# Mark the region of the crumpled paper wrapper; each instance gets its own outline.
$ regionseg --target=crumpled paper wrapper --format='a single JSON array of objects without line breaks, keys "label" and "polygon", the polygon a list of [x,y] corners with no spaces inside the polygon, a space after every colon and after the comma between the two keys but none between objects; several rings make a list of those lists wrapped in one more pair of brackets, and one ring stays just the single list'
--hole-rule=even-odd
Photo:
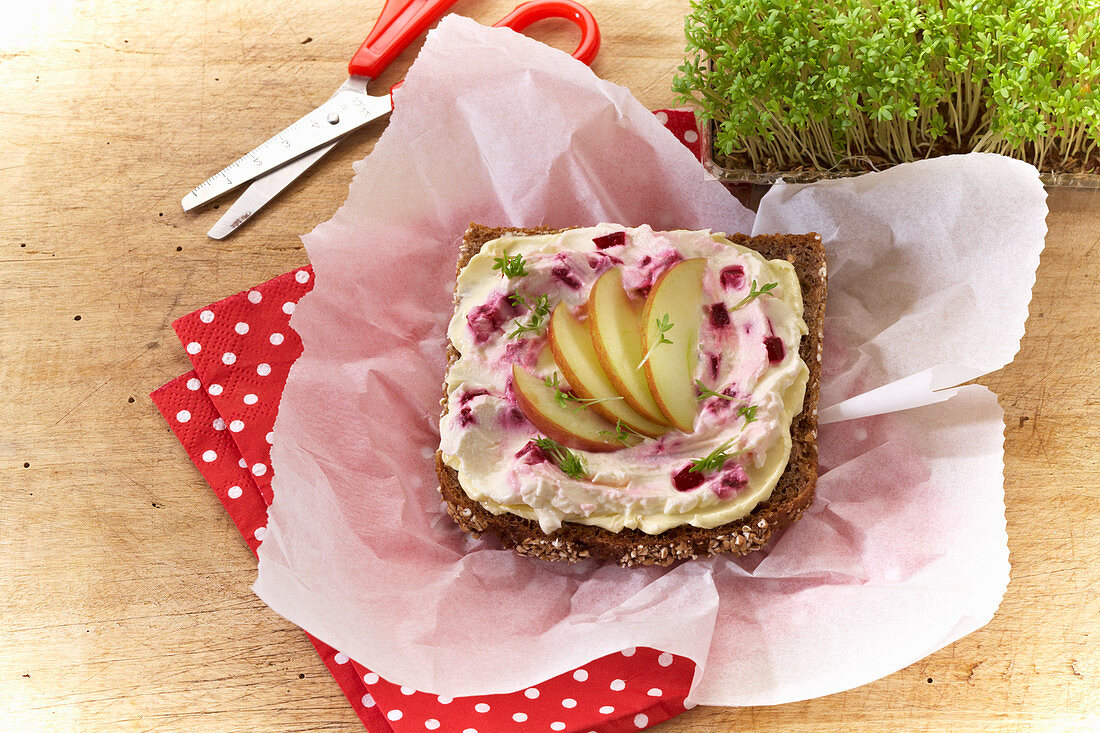
[{"label": "crumpled paper wrapper", "polygon": [[775,188],[765,197],[754,220],[626,90],[599,79],[567,55],[516,34],[451,15],[431,34],[397,98],[392,120],[370,156],[359,164],[344,207],[304,239],[318,282],[292,316],[306,349],[290,374],[274,435],[275,496],[254,589],[275,611],[394,682],[453,697],[518,690],[625,647],[648,646],[690,657],[698,664],[691,700],[714,705],[774,704],[838,692],[898,670],[989,622],[1003,595],[1009,572],[1003,501],[1002,412],[990,391],[969,385],[944,404],[823,426],[819,433],[821,476],[813,509],[768,548],[747,558],[714,558],[663,568],[626,569],[590,561],[571,566],[530,560],[464,536],[441,510],[433,464],[457,242],[470,220],[491,225],[590,225],[601,221],[734,231],[818,231],[826,241],[831,267],[822,404],[836,403],[927,369],[940,369],[934,386],[1006,364],[1017,350],[1044,233],[1045,195],[1033,168],[995,155],[938,159],[852,180]]}]

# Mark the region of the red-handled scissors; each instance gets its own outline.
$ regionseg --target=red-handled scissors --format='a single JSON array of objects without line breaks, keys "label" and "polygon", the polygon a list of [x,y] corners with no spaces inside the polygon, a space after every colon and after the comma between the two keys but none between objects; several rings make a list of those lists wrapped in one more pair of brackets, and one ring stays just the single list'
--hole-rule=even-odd
[{"label": "red-handled scissors", "polygon": [[[186,212],[250,181],[254,181],[207,234],[220,240],[231,233],[330,150],[348,133],[392,111],[392,94],[373,96],[367,93],[367,83],[379,75],[400,52],[447,11],[456,0],[387,0],[374,27],[349,64],[349,77],[329,100],[202,183],[183,198],[182,205]],[[573,0],[533,0],[520,5],[494,25],[521,32],[535,22],[549,18],[561,18],[573,22],[581,30],[581,39],[572,56],[589,65],[599,51],[600,35],[595,19],[589,10]]]}]

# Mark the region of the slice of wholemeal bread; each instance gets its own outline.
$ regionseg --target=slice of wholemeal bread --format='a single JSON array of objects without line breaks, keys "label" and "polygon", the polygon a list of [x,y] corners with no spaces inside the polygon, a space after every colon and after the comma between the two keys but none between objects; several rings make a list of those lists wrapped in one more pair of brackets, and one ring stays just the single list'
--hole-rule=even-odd
[{"label": "slice of wholemeal bread", "polygon": [[[818,234],[753,236],[731,235],[729,240],[754,250],[768,259],[785,259],[794,265],[803,294],[804,316],[809,333],[801,339],[799,354],[810,370],[802,411],[791,424],[792,449],[788,465],[768,499],[743,518],[711,529],[682,525],[654,535],[630,528],[615,532],[598,527],[567,522],[553,534],[545,534],[537,522],[509,513],[495,515],[465,494],[456,471],[444,463],[441,452],[436,453],[436,467],[440,482],[439,489],[449,514],[463,530],[478,537],[486,531],[496,536],[505,547],[514,548],[518,553],[547,560],[612,559],[623,565],[667,565],[678,560],[725,553],[746,554],[763,547],[774,534],[795,522],[812,502],[817,478],[817,456],[816,435],[826,284],[825,252]],[[471,224],[460,247],[457,268],[460,272],[485,243],[506,235],[535,235],[556,233],[564,230],[548,228],[525,229],[488,227]],[[448,362],[454,363],[460,354],[448,343]],[[441,403],[446,411],[446,395]]]}]

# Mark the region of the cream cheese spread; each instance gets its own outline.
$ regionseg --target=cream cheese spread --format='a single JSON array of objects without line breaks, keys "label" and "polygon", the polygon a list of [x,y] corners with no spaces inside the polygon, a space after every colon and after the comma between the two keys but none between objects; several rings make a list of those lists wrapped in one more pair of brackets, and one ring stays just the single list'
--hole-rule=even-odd
[{"label": "cream cheese spread", "polygon": [[[446,412],[440,423],[442,460],[456,471],[464,491],[493,514],[510,513],[537,521],[548,535],[566,522],[597,526],[615,532],[628,527],[654,535],[685,523],[707,529],[739,519],[768,498],[786,467],[791,449],[790,424],[801,410],[809,372],[797,353],[801,337],[807,333],[799,284],[793,265],[783,260],[770,260],[711,231],[654,232],[651,228],[602,224],[548,235],[504,237],[487,243],[459,274],[455,295],[456,309],[448,328],[449,340],[460,355],[446,374]],[[563,301],[581,317],[593,283],[609,267],[621,268],[624,289],[640,304],[658,277],[677,262],[692,258],[706,258],[695,380],[721,396],[700,396],[692,433],[676,431],[610,452],[574,451],[588,467],[588,478],[573,479],[531,447],[540,434],[519,408],[512,385],[512,364],[519,364],[541,379],[557,372],[544,328],[508,337],[528,314],[508,298],[517,292],[530,299],[545,294],[551,308]],[[730,460],[709,473],[690,472],[691,463],[729,443]],[[496,258],[523,255],[526,275],[509,279],[493,268]],[[770,282],[776,286],[743,304],[755,281],[758,290]]]}]

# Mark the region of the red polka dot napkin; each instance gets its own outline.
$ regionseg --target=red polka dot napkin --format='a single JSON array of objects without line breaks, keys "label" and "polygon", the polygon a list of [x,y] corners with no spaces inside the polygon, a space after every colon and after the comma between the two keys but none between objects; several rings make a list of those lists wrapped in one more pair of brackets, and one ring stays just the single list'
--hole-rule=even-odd
[{"label": "red polka dot napkin", "polygon": [[[299,336],[288,325],[296,303],[313,285],[311,267],[303,267],[180,318],[173,325],[195,369],[159,388],[151,397],[255,554],[264,537],[271,494],[270,448],[279,401],[290,368],[303,349]],[[612,733],[645,729],[682,712],[695,667],[691,660],[647,648],[629,649],[597,659],[573,671],[515,693],[450,699],[395,685],[307,634],[366,728],[373,733],[434,730],[467,733],[494,733],[498,731],[551,731]],[[656,113],[663,124],[698,156],[699,137],[694,116],[690,111],[663,110]]]}]

